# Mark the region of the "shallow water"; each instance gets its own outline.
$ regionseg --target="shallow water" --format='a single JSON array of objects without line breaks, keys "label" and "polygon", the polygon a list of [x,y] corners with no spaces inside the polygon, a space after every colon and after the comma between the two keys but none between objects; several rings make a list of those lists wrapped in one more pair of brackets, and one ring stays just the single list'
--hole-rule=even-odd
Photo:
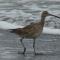
[{"label": "shallow water", "polygon": [[[54,35],[43,34],[38,38],[37,38],[35,46],[36,47],[35,51],[36,49],[36,53],[41,53],[41,55],[36,55],[36,56],[32,53],[34,53],[34,50],[32,46],[33,44],[33,40],[31,39],[24,39],[23,41],[26,48],[27,48],[25,56],[21,54],[18,54],[18,51],[23,52],[23,48],[20,42],[19,41],[20,38],[18,38],[20,37],[14,34],[10,33],[7,31],[0,30],[0,60],[60,60],[60,36]],[[40,15],[42,14],[39,14],[41,10],[42,11],[47,10],[49,12],[58,16],[60,16],[60,1],[58,0],[53,1],[55,0],[0,0],[0,20],[7,20],[7,22],[14,23],[21,25],[27,25],[32,22],[36,21],[36,19],[40,19]],[[48,22],[49,23],[45,25],[45,26],[57,28],[60,28],[60,20],[53,17],[47,17],[46,19]],[[5,19],[8,17],[9,17],[9,19]]]},{"label": "shallow water", "polygon": [[[19,41],[20,38],[14,34],[10,33],[7,31],[0,30],[1,35],[0,35],[0,58],[1,60],[20,60],[21,59],[21,60],[29,60],[32,59],[32,60],[60,60],[60,43],[59,42],[60,42],[60,36],[57,36],[56,35],[54,36],[54,35],[46,35],[46,34],[42,34],[36,41],[35,48],[37,54],[38,53],[38,55],[35,56],[34,54],[34,50],[32,46],[33,45],[33,40],[32,39],[25,39],[23,41],[25,45],[25,46],[28,49],[26,50],[25,56],[23,54],[18,54],[18,51],[23,52],[23,47]],[[18,45],[17,44],[18,44]],[[40,55],[39,55],[40,54]]]}]

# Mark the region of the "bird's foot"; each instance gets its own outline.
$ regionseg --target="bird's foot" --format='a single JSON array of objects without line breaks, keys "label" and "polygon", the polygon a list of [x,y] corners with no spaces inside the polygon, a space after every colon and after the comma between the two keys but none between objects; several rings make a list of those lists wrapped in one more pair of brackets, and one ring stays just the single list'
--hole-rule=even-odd
[{"label": "bird's foot", "polygon": [[18,54],[22,54],[25,55],[26,49],[25,47],[23,52],[18,51]]},{"label": "bird's foot", "polygon": [[25,47],[24,50],[22,54],[25,55],[26,49]]}]

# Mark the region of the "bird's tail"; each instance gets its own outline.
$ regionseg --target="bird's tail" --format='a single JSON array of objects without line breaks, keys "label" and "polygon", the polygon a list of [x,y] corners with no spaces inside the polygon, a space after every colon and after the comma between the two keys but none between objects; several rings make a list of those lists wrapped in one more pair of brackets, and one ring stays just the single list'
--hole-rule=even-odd
[{"label": "bird's tail", "polygon": [[13,33],[17,33],[16,32],[17,29],[9,29],[9,32]]}]

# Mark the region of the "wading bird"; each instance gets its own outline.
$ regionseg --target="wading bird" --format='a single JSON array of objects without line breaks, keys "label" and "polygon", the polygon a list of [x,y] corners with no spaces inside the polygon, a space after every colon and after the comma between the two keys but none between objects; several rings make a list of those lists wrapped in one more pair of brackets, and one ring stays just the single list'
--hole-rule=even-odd
[{"label": "wading bird", "polygon": [[37,37],[41,35],[44,25],[45,19],[47,16],[53,16],[59,18],[60,18],[60,17],[56,16],[51,14],[46,11],[43,11],[41,16],[41,20],[39,22],[33,23],[22,28],[12,29],[10,29],[12,33],[15,33],[21,37],[20,41],[21,41],[23,48],[24,46],[24,50],[23,54],[25,54],[26,49],[23,43],[23,39],[26,38],[30,39],[31,37],[33,40],[33,42],[34,54],[36,54],[35,49],[35,41]]}]

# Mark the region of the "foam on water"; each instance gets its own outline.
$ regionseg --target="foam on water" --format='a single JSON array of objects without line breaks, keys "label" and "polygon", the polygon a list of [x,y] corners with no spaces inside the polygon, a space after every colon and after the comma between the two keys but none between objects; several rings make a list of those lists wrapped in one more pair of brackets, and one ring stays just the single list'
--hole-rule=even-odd
[{"label": "foam on water", "polygon": [[20,27],[21,28],[25,27],[20,25],[18,26],[19,25],[9,23],[4,21],[0,21],[0,29],[15,29]]},{"label": "foam on water", "polygon": [[[10,3],[6,2],[4,4],[9,5],[10,7],[16,6],[15,9],[11,9],[11,10],[9,10],[6,8],[5,10],[0,10],[0,12],[2,16],[10,17],[10,18],[14,18],[15,20],[18,21],[18,23],[20,22],[18,20],[16,20],[18,18],[20,19],[20,16],[21,16],[21,18],[24,19],[22,21],[25,21],[30,19],[32,19],[32,20],[37,20],[38,19],[38,15],[37,12],[40,13],[40,11],[42,12],[43,11],[47,10],[49,12],[55,15],[59,16],[60,13],[60,8],[59,7],[60,7],[60,5],[55,3],[55,4],[51,4],[51,3],[49,3],[49,1],[51,2],[50,0],[48,1],[46,0],[44,1],[37,0],[37,1],[36,0],[35,1],[34,0],[32,1],[32,0],[18,0],[18,1],[16,1],[13,3],[13,1],[12,1],[12,5]],[[4,24],[6,27],[9,27],[10,26],[11,29],[11,26],[9,24],[11,23],[9,23],[9,24],[7,23],[9,26],[5,25],[5,23],[1,23],[1,21],[0,21],[0,28],[2,28]],[[36,13],[34,16],[33,12],[32,13],[28,13],[24,11],[27,10],[27,11],[36,11],[34,13]],[[49,18],[47,20],[51,19],[53,21],[54,18]],[[21,3],[21,5],[20,6],[18,6],[19,3]],[[18,9],[22,7],[23,9]],[[1,5],[1,7],[5,5]],[[52,31],[51,29],[49,31],[51,30]],[[57,2],[57,3],[59,3]],[[27,3],[25,4],[25,3]],[[2,19],[3,20],[3,18]],[[14,23],[16,23],[14,22]],[[54,1],[54,0],[53,0]],[[58,1],[59,1],[59,0]],[[49,3],[49,4],[48,3]],[[4,8],[5,8],[5,7]],[[9,8],[9,7],[8,7]],[[25,8],[26,8],[26,9]],[[25,9],[25,10],[24,10]],[[7,10],[8,10],[8,11]],[[40,17],[39,17],[40,18]],[[57,19],[56,19],[57,20]],[[24,24],[24,23],[23,23]],[[1,26],[2,25],[2,26]],[[15,26],[16,27],[16,26]],[[54,33],[53,34],[54,34]]]},{"label": "foam on water", "polygon": [[60,35],[60,31],[59,33],[60,29],[56,29],[46,28],[46,26],[43,30],[43,33],[50,34],[55,34],[53,35],[57,34],[55,35]]}]

